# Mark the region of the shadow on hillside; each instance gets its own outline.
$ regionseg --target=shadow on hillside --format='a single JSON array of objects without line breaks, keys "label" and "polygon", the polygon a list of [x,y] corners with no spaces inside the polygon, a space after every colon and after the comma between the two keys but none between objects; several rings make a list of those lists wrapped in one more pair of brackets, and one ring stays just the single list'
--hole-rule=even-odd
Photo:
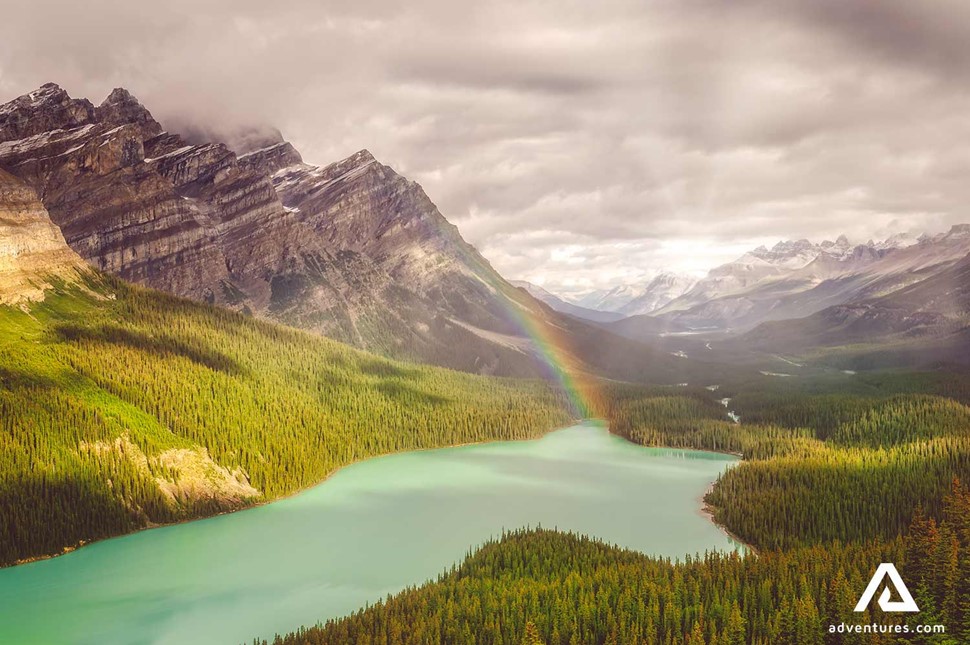
[{"label": "shadow on hillside", "polygon": [[377,384],[373,387],[389,398],[403,402],[407,404],[426,405],[432,406],[448,404],[452,401],[449,398],[429,393],[408,385],[398,382],[390,381]]},{"label": "shadow on hillside", "polygon": [[54,380],[48,377],[29,373],[0,366],[0,388],[8,390],[32,388],[46,390],[54,388],[57,384]]},{"label": "shadow on hillside", "polygon": [[60,325],[54,330],[62,340],[80,342],[87,341],[121,345],[160,356],[175,356],[185,358],[195,363],[216,371],[234,375],[243,374],[244,370],[235,360],[221,353],[183,341],[165,336],[152,336],[113,326],[104,326],[96,328],[89,328],[73,325]]},{"label": "shadow on hillside", "polygon": [[397,378],[412,379],[420,377],[422,373],[421,369],[395,364],[386,360],[363,359],[359,361],[360,370],[364,375],[381,377],[386,378]]}]

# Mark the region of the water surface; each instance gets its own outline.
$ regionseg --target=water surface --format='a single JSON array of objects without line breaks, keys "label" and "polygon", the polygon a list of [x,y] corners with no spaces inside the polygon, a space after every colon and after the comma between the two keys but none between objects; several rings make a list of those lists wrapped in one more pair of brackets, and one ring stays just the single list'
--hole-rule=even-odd
[{"label": "water surface", "polygon": [[180,645],[243,643],[351,612],[405,586],[425,581],[464,557],[467,551],[506,529],[538,525],[581,532],[647,553],[674,557],[737,546],[700,512],[702,493],[734,458],[712,453],[638,447],[614,436],[596,424],[588,423],[549,434],[538,441],[496,443],[393,455],[365,461],[343,469],[326,482],[291,498],[242,512],[143,532],[97,543],[58,558],[0,570],[0,642],[57,644],[171,643]]}]

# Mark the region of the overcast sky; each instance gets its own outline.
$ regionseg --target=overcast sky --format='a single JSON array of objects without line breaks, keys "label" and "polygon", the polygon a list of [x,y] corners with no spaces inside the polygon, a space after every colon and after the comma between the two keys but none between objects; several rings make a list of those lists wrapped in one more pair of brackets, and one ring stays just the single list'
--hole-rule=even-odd
[{"label": "overcast sky", "polygon": [[328,163],[363,148],[423,186],[445,215],[509,278],[531,280],[555,291],[574,292],[637,279],[660,269],[699,272],[757,245],[787,238],[833,238],[843,232],[856,241],[912,229],[936,231],[970,219],[966,211],[970,187],[970,3],[963,0],[578,0],[472,2],[361,0],[354,2],[221,0],[34,2],[6,5],[0,25],[0,100],[7,100],[49,81],[98,104],[114,86],[126,86],[165,123],[271,123],[315,163]]}]

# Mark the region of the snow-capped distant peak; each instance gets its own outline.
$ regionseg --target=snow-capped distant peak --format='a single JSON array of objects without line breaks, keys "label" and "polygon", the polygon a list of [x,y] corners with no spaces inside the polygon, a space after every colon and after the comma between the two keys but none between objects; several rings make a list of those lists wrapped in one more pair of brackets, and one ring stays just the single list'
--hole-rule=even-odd
[{"label": "snow-capped distant peak", "polygon": [[873,247],[877,249],[892,249],[903,248],[914,245],[920,242],[922,235],[918,236],[912,233],[899,233],[891,236],[882,241],[874,243]]},{"label": "snow-capped distant peak", "polygon": [[821,246],[813,243],[806,239],[780,241],[769,250],[762,246],[744,255],[737,262],[750,265],[752,257],[776,267],[787,269],[796,269],[806,265],[816,258],[822,250]]},{"label": "snow-capped distant peak", "polygon": [[669,272],[661,272],[648,283],[642,293],[622,307],[619,312],[628,315],[634,315],[649,314],[660,309],[692,288],[697,282],[696,278],[686,275]]},{"label": "snow-capped distant peak", "polygon": [[643,287],[635,285],[619,285],[610,289],[593,291],[577,301],[578,305],[599,311],[610,312],[618,312],[626,305],[636,298],[643,294]]}]

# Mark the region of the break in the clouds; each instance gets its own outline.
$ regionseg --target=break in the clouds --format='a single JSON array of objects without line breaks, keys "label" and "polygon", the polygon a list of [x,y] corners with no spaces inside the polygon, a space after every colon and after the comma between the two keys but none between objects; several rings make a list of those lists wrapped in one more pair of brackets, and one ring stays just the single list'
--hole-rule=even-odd
[{"label": "break in the clouds", "polygon": [[914,229],[935,231],[969,219],[970,187],[970,5],[962,0],[771,0],[554,0],[457,3],[450,0],[267,3],[253,0],[134,2],[90,0],[82,3],[34,2],[6,6],[0,29],[0,93],[5,101],[50,80],[98,103],[114,86],[126,86],[171,127],[264,123],[275,125],[313,162],[326,163],[367,147],[381,160],[421,183],[443,212],[504,274],[573,292],[637,279],[661,268],[699,272],[754,245],[784,238],[832,238],[843,232],[858,240]]}]

